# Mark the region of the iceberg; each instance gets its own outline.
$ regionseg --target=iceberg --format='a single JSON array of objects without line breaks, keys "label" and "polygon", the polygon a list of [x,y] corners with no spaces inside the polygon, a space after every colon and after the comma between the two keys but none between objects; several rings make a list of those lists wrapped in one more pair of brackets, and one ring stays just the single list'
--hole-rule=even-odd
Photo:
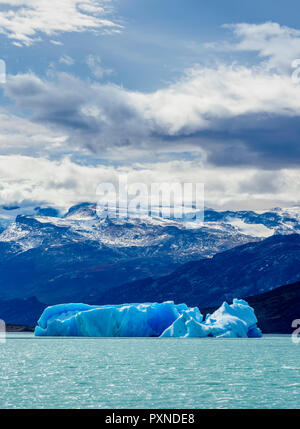
[{"label": "iceberg", "polygon": [[263,336],[257,325],[257,319],[253,310],[246,301],[235,299],[231,305],[225,302],[217,311],[203,319],[203,315],[197,307],[192,308],[184,304],[175,305],[173,301],[161,303],[148,303],[113,305],[61,304],[47,307],[42,314],[35,329],[35,336],[123,337],[161,337],[194,338],[210,337],[225,338],[257,338]]}]

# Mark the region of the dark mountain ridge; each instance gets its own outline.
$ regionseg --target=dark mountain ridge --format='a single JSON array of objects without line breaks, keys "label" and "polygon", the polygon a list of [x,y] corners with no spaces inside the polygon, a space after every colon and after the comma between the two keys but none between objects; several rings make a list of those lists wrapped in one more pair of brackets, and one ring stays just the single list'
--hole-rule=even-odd
[{"label": "dark mountain ridge", "polygon": [[[260,328],[264,334],[270,334],[274,333],[279,334],[290,334],[296,329],[292,327],[292,322],[295,320],[300,320],[300,282],[283,286],[276,288],[269,292],[262,294],[245,298],[249,305],[253,307],[258,320]],[[212,307],[202,309],[200,310],[205,317],[207,313],[212,313],[219,307]]]},{"label": "dark mountain ridge", "polygon": [[280,284],[289,284],[300,280],[300,234],[276,235],[259,242],[249,243],[217,254],[212,258],[188,262],[169,275],[157,279],[149,278],[126,284],[116,288],[96,297],[98,303],[118,304],[124,302],[138,302],[174,300],[201,307],[219,305],[225,300],[230,301],[236,297],[242,298],[267,292],[275,288]]},{"label": "dark mountain ridge", "polygon": [[[43,302],[53,303],[58,301],[88,301],[113,287],[150,276],[155,278],[165,274],[169,274],[185,262],[211,256],[215,253],[249,241],[259,240],[260,238],[248,236],[237,231],[230,225],[217,226],[213,225],[189,228],[181,223],[156,218],[102,219],[97,218],[95,204],[84,203],[70,208],[66,215],[62,217],[40,215],[30,216],[20,214],[0,235],[0,299],[24,298],[34,296]],[[47,213],[57,214],[48,208]]]},{"label": "dark mountain ridge", "polygon": [[[258,323],[264,334],[291,334],[295,328],[292,328],[292,322],[300,318],[300,282],[292,284],[278,287],[269,292],[262,294],[245,298],[248,303],[254,308]],[[35,326],[46,305],[41,303],[35,298],[31,298],[24,300],[0,301],[0,318],[5,321],[8,327],[8,331],[32,331],[31,327]],[[201,312],[204,316],[209,313],[213,313],[218,307],[216,306],[207,308],[200,308]]]}]

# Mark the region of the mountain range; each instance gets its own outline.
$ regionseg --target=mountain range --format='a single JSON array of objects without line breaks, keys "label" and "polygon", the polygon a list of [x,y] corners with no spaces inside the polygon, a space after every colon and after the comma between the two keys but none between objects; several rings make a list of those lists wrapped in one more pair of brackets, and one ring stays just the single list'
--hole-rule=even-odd
[{"label": "mountain range", "polygon": [[[244,298],[254,309],[256,315],[259,321],[259,325],[264,334],[270,333],[285,334],[290,334],[296,329],[292,327],[292,322],[299,319],[300,286],[300,282],[297,283],[278,287],[273,290],[266,293]],[[44,309],[47,308],[45,304],[41,303],[35,298],[27,299],[16,299],[8,301],[0,302],[0,317],[7,322],[7,331],[32,331]],[[205,308],[200,308],[201,312],[205,317],[208,313],[212,314],[219,306]]]},{"label": "mountain range", "polygon": [[141,301],[150,301],[172,300],[198,306],[201,308],[220,304],[224,299],[257,295],[300,280],[299,260],[300,256],[300,211],[298,207],[283,209],[278,208],[262,213],[250,211],[217,211],[206,207],[204,224],[186,219],[168,219],[157,216],[145,216],[141,218],[131,214],[129,218],[101,218],[97,216],[96,205],[92,203],[81,203],[62,213],[51,207],[22,208],[17,206],[0,208],[0,318],[5,308],[24,308],[23,314],[15,315],[10,322],[30,324],[35,317],[29,312],[30,307],[35,314],[47,305],[65,302],[84,302],[94,304]]},{"label": "mountain range", "polygon": [[210,257],[219,252],[241,244],[261,239],[241,232],[229,223],[211,221],[201,226],[193,223],[152,217],[120,219],[98,219],[95,204],[84,203],[73,207],[63,217],[49,216],[50,209],[41,213],[30,215],[19,214],[4,230],[0,235],[0,299],[24,298],[34,296],[44,302],[53,303],[58,301],[83,300],[90,300],[113,287],[150,276],[155,278],[165,274],[169,274],[182,264],[189,261]]},{"label": "mountain range", "polygon": [[276,235],[259,242],[245,244],[217,254],[211,258],[186,263],[169,275],[161,277],[157,279],[149,278],[126,284],[109,290],[96,298],[99,305],[104,303],[117,304],[124,302],[138,302],[143,301],[150,302],[154,300],[163,301],[176,299],[189,305],[204,306],[220,305],[224,300],[231,301],[236,297],[242,298],[267,292],[281,285],[292,283],[300,280],[300,234]]}]

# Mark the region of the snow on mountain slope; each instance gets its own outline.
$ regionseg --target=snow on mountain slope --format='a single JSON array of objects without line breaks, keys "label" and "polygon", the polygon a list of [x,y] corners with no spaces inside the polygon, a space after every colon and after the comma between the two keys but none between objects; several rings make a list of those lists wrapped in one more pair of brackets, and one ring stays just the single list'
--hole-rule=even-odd
[{"label": "snow on mountain slope", "polygon": [[91,203],[82,203],[70,208],[65,215],[61,215],[52,207],[34,208],[31,215],[19,208],[2,209],[3,213],[20,213],[0,234],[0,299],[36,296],[40,300],[49,304],[63,301],[82,300],[88,303],[103,292],[126,283],[149,277],[156,278],[169,274],[186,262],[212,257],[218,253],[249,242],[258,242],[271,235],[296,233],[300,231],[300,217],[297,209],[277,209],[264,213],[258,213],[246,211],[236,212],[231,211],[219,212],[209,209],[205,210],[205,221],[203,225],[185,219],[179,220],[145,216],[141,218],[133,217],[119,219],[99,218],[96,212],[96,205]]},{"label": "snow on mountain slope", "polygon": [[264,237],[264,238],[272,236],[274,234],[274,230],[265,226],[266,225],[260,224],[254,224],[246,223],[244,220],[240,219],[234,219],[236,218],[230,219],[229,217],[228,222],[228,223],[234,227],[235,229],[241,233],[254,237]]},{"label": "snow on mountain slope", "polygon": [[56,217],[35,215],[29,216],[18,216],[15,222],[11,223],[8,227],[0,236],[0,242],[14,242],[24,249],[38,247],[47,237],[51,237],[51,246],[63,240],[74,242],[80,242],[91,241],[100,246],[104,245],[108,247],[122,249],[126,252],[132,253],[133,248],[144,256],[163,252],[172,253],[175,259],[194,257],[209,257],[217,252],[252,240],[247,234],[241,233],[229,223],[208,222],[202,226],[175,220],[146,216],[142,218],[114,219],[109,218],[99,219],[96,214],[96,205],[84,203],[71,208],[64,217]]},{"label": "snow on mountain slope", "polygon": [[[158,216],[146,216],[139,218],[133,214],[127,219],[125,218],[110,219],[101,219],[97,216],[95,203],[81,203],[70,208],[64,216],[59,216],[59,211],[54,208],[48,207],[0,207],[0,225],[5,228],[12,224],[15,220],[17,216],[26,216],[35,219],[41,223],[50,223],[59,227],[70,227],[76,232],[90,238],[99,239],[99,232],[108,229],[107,226],[114,227],[115,232],[106,237],[109,243],[111,239],[113,244],[117,244],[116,239],[119,244],[124,246],[131,245],[130,241],[133,238],[135,245],[139,245],[139,224],[151,229],[164,226],[172,226],[181,229],[186,229],[197,230],[202,229],[227,230],[234,233],[238,232],[247,236],[264,238],[279,233],[294,233],[300,231],[300,207],[282,208],[276,208],[267,212],[239,211],[217,211],[207,208],[205,211],[205,220],[203,225],[189,219],[169,219]],[[122,227],[122,235],[116,233],[116,229]],[[136,227],[136,235],[129,230]],[[126,226],[129,233],[123,236]],[[140,244],[144,246],[144,240]]]},{"label": "snow on mountain slope", "polygon": [[188,228],[181,222],[159,218],[99,219],[96,215],[96,208],[94,204],[81,204],[70,209],[66,215],[58,217],[35,215],[19,215],[0,235],[0,298],[7,299],[35,296],[42,302],[51,303],[75,300],[84,300],[88,303],[99,293],[129,281],[133,281],[151,276],[155,278],[170,273],[183,263],[211,256],[220,251],[257,239],[238,233],[231,225],[217,226],[213,224],[197,228]]}]

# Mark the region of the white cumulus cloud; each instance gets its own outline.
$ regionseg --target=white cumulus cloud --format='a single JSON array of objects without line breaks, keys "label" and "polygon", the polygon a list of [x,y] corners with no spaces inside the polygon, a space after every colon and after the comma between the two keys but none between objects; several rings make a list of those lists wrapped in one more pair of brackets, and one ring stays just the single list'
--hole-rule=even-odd
[{"label": "white cumulus cloud", "polygon": [[300,57],[300,30],[281,25],[275,22],[267,22],[259,24],[251,24],[247,23],[229,24],[223,26],[231,31],[235,39],[229,42],[207,44],[207,48],[214,48],[222,51],[227,50],[251,52],[257,53],[259,57],[265,61],[265,65],[276,70],[281,72],[290,70],[292,61]]},{"label": "white cumulus cloud", "polygon": [[115,32],[121,29],[120,25],[110,20],[107,13],[110,9],[111,0],[6,0],[0,0],[0,32],[4,34],[18,46],[28,46],[40,40],[43,35],[50,36],[55,36],[63,32],[77,32],[102,30],[106,32]]},{"label": "white cumulus cloud", "polygon": [[265,209],[280,205],[284,206],[299,203],[300,170],[296,169],[283,170],[276,172],[276,181],[272,180],[275,172],[269,171],[259,172],[254,168],[219,168],[217,175],[214,166],[204,166],[200,161],[172,161],[134,164],[129,167],[116,167],[112,165],[82,165],[75,162],[66,157],[60,160],[51,160],[43,158],[20,155],[1,156],[0,157],[0,204],[10,205],[30,203],[37,204],[49,204],[64,210],[74,204],[84,201],[96,202],[98,197],[96,193],[97,187],[100,183],[109,182],[117,186],[119,175],[127,175],[129,184],[136,183],[143,183],[149,186],[153,183],[161,182],[176,183],[205,183],[205,205],[225,209]]}]

